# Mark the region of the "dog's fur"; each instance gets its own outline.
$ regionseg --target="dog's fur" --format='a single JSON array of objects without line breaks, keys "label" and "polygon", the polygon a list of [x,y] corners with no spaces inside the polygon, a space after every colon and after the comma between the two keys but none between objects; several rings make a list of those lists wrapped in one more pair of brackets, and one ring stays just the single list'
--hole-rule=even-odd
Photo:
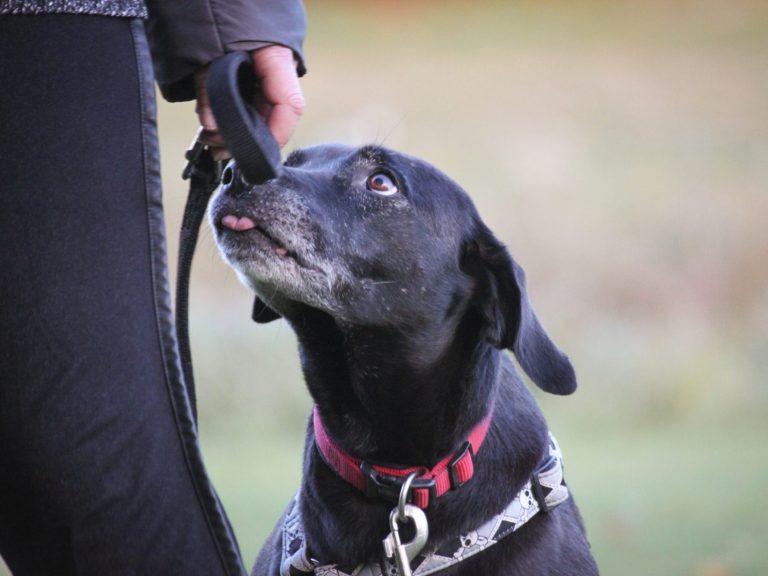
[{"label": "dog's fur", "polygon": [[[432,544],[478,527],[504,507],[522,487],[544,455],[548,437],[546,421],[503,349],[512,350],[520,366],[539,387],[555,394],[569,394],[577,387],[572,366],[544,332],[529,302],[523,271],[480,219],[469,197],[457,184],[423,161],[376,146],[359,148],[323,145],[292,153],[279,177],[256,187],[243,181],[235,166],[230,166],[209,213],[217,241],[227,261],[257,294],[256,321],[284,317],[297,333],[306,383],[331,437],[350,454],[368,461],[430,466],[457,449],[469,431],[494,407],[491,429],[475,460],[475,475],[468,484],[434,501],[426,511]],[[324,563],[355,565],[379,556],[392,504],[365,496],[331,471],[318,454],[310,421],[307,437],[300,504],[307,541],[314,557]],[[578,510],[572,498],[549,513],[543,513],[493,547],[443,572],[447,575],[597,575]],[[257,559],[253,575],[279,574],[282,519]],[[373,173],[384,173],[397,185],[396,193],[382,196],[368,180]],[[235,220],[249,225],[232,226]]]}]

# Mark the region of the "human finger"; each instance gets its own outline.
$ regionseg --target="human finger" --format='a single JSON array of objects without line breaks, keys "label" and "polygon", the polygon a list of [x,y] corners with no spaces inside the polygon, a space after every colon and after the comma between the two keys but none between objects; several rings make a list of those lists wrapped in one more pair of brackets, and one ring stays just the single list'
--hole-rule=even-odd
[{"label": "human finger", "polygon": [[304,97],[299,82],[293,53],[288,47],[273,45],[252,52],[252,57],[256,74],[260,81],[263,104],[258,108],[269,110],[266,117],[267,125],[280,146],[284,146],[293,134],[305,107]]}]

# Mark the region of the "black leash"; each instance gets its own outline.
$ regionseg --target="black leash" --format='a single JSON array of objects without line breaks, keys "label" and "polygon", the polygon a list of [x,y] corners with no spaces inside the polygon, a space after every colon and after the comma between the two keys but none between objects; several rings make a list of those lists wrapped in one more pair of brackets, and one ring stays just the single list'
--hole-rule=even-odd
[{"label": "black leash", "polygon": [[[197,406],[189,334],[189,287],[192,262],[200,228],[211,196],[220,183],[224,162],[214,161],[211,150],[196,139],[186,154],[188,162],[182,176],[191,182],[181,227],[176,292],[176,327],[183,381],[172,383],[172,397],[175,417],[180,431],[184,453],[193,484],[222,562],[228,576],[246,576],[234,533],[205,470],[197,439]],[[209,69],[208,86],[210,103],[228,148],[248,180],[255,184],[274,178],[280,170],[280,151],[265,123],[249,103],[258,87],[250,57],[247,53],[231,53],[214,62]],[[184,407],[188,401],[189,411]]]},{"label": "black leash", "polygon": [[246,576],[234,532],[224,512],[220,501],[207,475],[198,443],[196,401],[190,347],[188,320],[190,271],[200,228],[210,196],[218,186],[222,169],[221,162],[214,161],[210,150],[196,139],[186,155],[188,164],[183,173],[183,179],[190,179],[190,188],[184,212],[180,235],[179,256],[177,270],[176,305],[176,328],[182,373],[170,381],[174,414],[179,431],[184,455],[194,489],[223,567],[227,576]]},{"label": "black leash", "polygon": [[189,290],[192,262],[197,243],[199,232],[211,195],[220,183],[223,162],[213,160],[212,152],[196,138],[191,147],[186,153],[187,165],[181,177],[190,181],[189,193],[185,205],[180,234],[177,270],[176,301],[175,313],[177,338],[183,375],[195,424],[197,423],[197,412],[196,397],[189,332]]},{"label": "black leash", "polygon": [[[207,85],[210,104],[227,147],[250,183],[257,184],[276,177],[280,170],[280,150],[266,124],[252,105],[258,85],[250,55],[245,52],[233,52],[217,60],[209,68]],[[196,138],[186,155],[188,163],[181,177],[190,180],[190,188],[181,225],[176,293],[176,329],[183,373],[194,418],[197,423],[196,396],[189,335],[189,286],[192,261],[201,225],[210,197],[219,184],[224,162],[214,161],[210,150]]]}]

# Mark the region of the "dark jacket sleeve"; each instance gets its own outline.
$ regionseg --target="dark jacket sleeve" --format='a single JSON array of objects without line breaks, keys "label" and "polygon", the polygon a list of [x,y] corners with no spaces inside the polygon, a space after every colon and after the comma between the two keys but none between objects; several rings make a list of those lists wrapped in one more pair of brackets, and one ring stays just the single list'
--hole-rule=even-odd
[{"label": "dark jacket sleeve", "polygon": [[276,44],[284,45],[292,49],[297,59],[299,76],[305,73],[302,48],[306,27],[306,18],[301,0],[147,0],[149,16],[146,27],[152,53],[156,78],[163,96],[170,101],[181,101],[195,99],[193,75],[195,71],[227,52]]}]

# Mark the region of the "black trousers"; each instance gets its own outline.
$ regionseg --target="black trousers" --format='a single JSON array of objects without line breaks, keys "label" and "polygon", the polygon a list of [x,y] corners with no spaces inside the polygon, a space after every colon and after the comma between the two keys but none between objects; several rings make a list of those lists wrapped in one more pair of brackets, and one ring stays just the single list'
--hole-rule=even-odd
[{"label": "black trousers", "polygon": [[215,495],[205,475],[179,367],[168,288],[151,66],[141,21],[91,16],[50,15],[46,16],[0,16],[0,553],[15,575],[112,575],[239,574],[242,570],[237,549]]}]

